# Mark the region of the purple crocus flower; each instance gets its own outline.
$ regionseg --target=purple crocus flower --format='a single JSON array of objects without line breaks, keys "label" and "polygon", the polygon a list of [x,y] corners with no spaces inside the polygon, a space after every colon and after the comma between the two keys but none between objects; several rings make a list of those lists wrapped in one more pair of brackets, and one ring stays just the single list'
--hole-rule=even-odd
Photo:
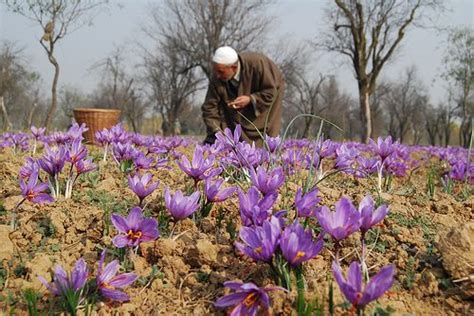
[{"label": "purple crocus flower", "polygon": [[92,162],[92,159],[84,159],[76,162],[75,166],[77,174],[78,175],[92,171],[96,169],[97,167],[97,165]]},{"label": "purple crocus flower", "polygon": [[41,168],[52,177],[53,177],[60,173],[65,165],[67,153],[65,147],[60,146],[58,147],[47,147],[45,153],[42,158],[38,160],[38,163]]},{"label": "purple crocus flower", "polygon": [[315,188],[308,192],[303,195],[301,187],[297,191],[295,198],[295,207],[297,211],[297,217],[314,217],[317,211],[320,207],[316,205],[322,200],[317,195],[319,191]]},{"label": "purple crocus flower", "polygon": [[313,239],[312,229],[306,229],[305,231],[299,222],[295,221],[292,225],[286,227],[281,236],[280,241],[280,247],[283,255],[288,262],[293,266],[297,266],[303,262],[314,258],[322,249],[324,244],[323,233],[316,242]]},{"label": "purple crocus flower", "polygon": [[281,139],[279,136],[275,137],[271,137],[267,135],[265,135],[265,143],[266,143],[268,147],[268,151],[271,153],[273,153],[277,150],[281,143]]},{"label": "purple crocus flower", "polygon": [[146,173],[141,177],[137,174],[132,177],[128,175],[128,183],[129,187],[138,197],[140,201],[140,206],[143,200],[155,190],[158,186],[160,182],[151,182],[152,177],[152,173]]},{"label": "purple crocus flower", "polygon": [[350,301],[354,307],[360,308],[377,299],[383,295],[392,285],[394,281],[394,271],[395,273],[394,265],[389,265],[384,267],[373,277],[370,280],[362,290],[362,279],[361,265],[355,261],[351,263],[346,280],[343,276],[341,268],[338,263],[334,261],[332,265],[332,269],[334,277],[346,299]]},{"label": "purple crocus flower", "polygon": [[382,221],[389,211],[388,207],[385,204],[380,206],[374,211],[375,206],[374,205],[374,200],[370,195],[366,195],[363,199],[359,205],[359,211],[361,215],[361,224],[360,228],[363,233],[367,232],[371,227],[377,224]]},{"label": "purple crocus flower", "polygon": [[109,263],[103,268],[104,263],[105,259],[106,249],[103,250],[99,263],[96,280],[97,287],[102,295],[104,297],[113,301],[118,301],[123,302],[129,300],[129,296],[120,290],[129,285],[133,283],[138,277],[135,273],[125,273],[116,275],[120,267],[119,260],[114,260]]},{"label": "purple crocus flower", "polygon": [[271,209],[277,198],[279,194],[275,193],[266,195],[263,199],[260,199],[260,195],[258,190],[256,187],[252,186],[247,193],[246,193],[241,190],[238,191],[239,201],[239,206],[241,218],[242,222],[244,226],[250,226],[252,225],[261,226],[266,219],[271,215]]},{"label": "purple crocus flower", "polygon": [[139,151],[139,149],[135,148],[132,144],[127,142],[128,143],[113,142],[112,145],[112,151],[114,159],[120,164],[121,162],[126,161],[133,161]]},{"label": "purple crocus flower", "polygon": [[135,169],[138,170],[142,169],[143,170],[151,169],[152,165],[154,162],[154,161],[153,157],[147,157],[143,152],[139,151],[138,151],[136,156],[134,157],[133,162],[135,166]]},{"label": "purple crocus flower", "polygon": [[315,150],[315,152],[319,155],[321,159],[330,157],[334,155],[339,145],[331,140],[329,139],[323,140],[325,141],[320,140],[316,143]]},{"label": "purple crocus flower", "polygon": [[330,211],[328,207],[322,206],[321,210],[315,214],[320,224],[325,231],[331,235],[334,239],[338,241],[342,240],[359,229],[361,225],[361,213],[355,208],[350,200],[344,197],[335,203],[335,212]]},{"label": "purple crocus flower", "polygon": [[48,283],[44,277],[38,275],[38,278],[53,295],[58,296],[66,296],[69,291],[72,291],[76,293],[80,292],[82,290],[86,283],[88,275],[88,271],[87,266],[83,258],[80,258],[76,263],[70,275],[60,266],[58,264],[55,268],[53,279],[54,282]]},{"label": "purple crocus flower", "polygon": [[76,122],[75,121],[69,129],[67,133],[69,136],[71,140],[73,140],[80,139],[80,140],[84,139],[82,135],[83,135],[83,133],[89,130],[89,129],[84,122],[80,125]]},{"label": "purple crocus flower", "polygon": [[358,168],[355,172],[355,176],[360,178],[364,178],[368,176],[366,175],[372,174],[377,172],[379,167],[381,163],[379,159],[375,158],[368,158],[364,156],[360,155],[362,156],[357,157]]},{"label": "purple crocus flower", "polygon": [[240,238],[244,243],[235,242],[236,248],[246,255],[255,260],[269,262],[272,258],[276,248],[278,246],[281,230],[280,219],[273,217],[269,220],[264,221],[261,227],[258,226],[254,227],[241,227],[239,234]]},{"label": "purple crocus flower", "polygon": [[237,187],[233,187],[225,188],[221,190],[221,187],[224,182],[224,179],[218,179],[214,181],[209,178],[205,180],[204,185],[204,193],[206,196],[208,201],[211,202],[220,202],[224,201],[232,195],[237,189]]},{"label": "purple crocus flower", "polygon": [[177,162],[178,166],[187,174],[194,179],[195,183],[199,182],[199,181],[209,177],[214,176],[220,173],[222,171],[219,169],[213,169],[214,157],[210,156],[206,158],[204,156],[204,151],[202,146],[196,146],[191,164],[185,155],[181,155],[181,160]]},{"label": "purple crocus flower", "polygon": [[30,130],[34,138],[37,140],[45,134],[46,128],[44,127],[40,128],[34,127],[36,126],[31,126]]},{"label": "purple crocus flower", "polygon": [[168,187],[167,187],[164,194],[165,204],[170,213],[175,220],[180,220],[185,218],[197,211],[200,205],[199,204],[200,193],[198,190],[189,196],[184,196],[180,190],[177,190],[174,195],[171,195]]},{"label": "purple crocus flower", "polygon": [[19,172],[20,178],[25,179],[29,178],[31,174],[35,171],[38,171],[39,167],[39,166],[36,160],[30,157],[28,157],[27,156],[26,161],[22,167],[21,167]]},{"label": "purple crocus flower", "polygon": [[467,179],[468,183],[472,183],[474,179],[474,166],[472,163],[469,167],[467,161],[463,161],[460,159],[458,160],[454,160],[451,164],[451,170],[449,171],[449,175],[451,179],[458,181],[464,181]]},{"label": "purple crocus flower", "polygon": [[393,143],[392,138],[393,137],[389,136],[384,139],[382,137],[378,137],[377,142],[371,139],[369,139],[369,143],[371,148],[375,153],[379,155],[383,162],[387,157],[388,157],[393,154],[396,150],[398,145],[398,142]]},{"label": "purple crocus flower", "polygon": [[304,152],[299,149],[289,149],[284,151],[281,157],[282,161],[284,164],[288,169],[291,174],[295,173],[298,169],[303,169],[304,165],[307,160],[307,156]]},{"label": "purple crocus flower", "polygon": [[282,168],[280,167],[274,169],[267,173],[264,167],[260,166],[256,168],[256,172],[253,168],[250,168],[250,174],[251,180],[254,186],[264,195],[271,194],[269,193],[277,192],[285,180],[285,176]]},{"label": "purple crocus flower", "polygon": [[226,295],[218,299],[214,304],[216,307],[223,308],[233,306],[235,306],[230,313],[231,316],[237,316],[241,315],[256,316],[260,308],[264,315],[267,314],[270,306],[270,299],[267,292],[278,290],[286,290],[276,286],[269,286],[262,288],[257,287],[254,283],[244,283],[237,281],[228,281],[224,282],[224,286],[237,292]]},{"label": "purple crocus flower", "polygon": [[111,221],[120,234],[116,236],[112,239],[113,244],[118,248],[122,248],[127,246],[134,247],[138,245],[142,242],[153,241],[159,237],[158,224],[156,220],[151,218],[143,218],[142,210],[138,207],[133,207],[126,218],[116,214],[111,214]]},{"label": "purple crocus flower", "polygon": [[66,160],[72,164],[74,164],[83,159],[86,157],[88,152],[86,146],[83,145],[81,139],[79,138],[75,138],[72,142],[72,143],[69,149],[66,154]]},{"label": "purple crocus flower", "polygon": [[241,133],[242,133],[242,129],[240,124],[238,124],[233,133],[229,128],[225,128],[223,132],[221,131],[215,134],[216,139],[216,143],[221,147],[225,149],[231,149],[235,147],[240,141]]},{"label": "purple crocus flower", "polygon": [[48,183],[38,183],[38,169],[34,169],[30,175],[26,184],[21,177],[19,181],[22,196],[27,200],[33,203],[47,203],[55,201],[50,195],[44,192],[48,189]]}]

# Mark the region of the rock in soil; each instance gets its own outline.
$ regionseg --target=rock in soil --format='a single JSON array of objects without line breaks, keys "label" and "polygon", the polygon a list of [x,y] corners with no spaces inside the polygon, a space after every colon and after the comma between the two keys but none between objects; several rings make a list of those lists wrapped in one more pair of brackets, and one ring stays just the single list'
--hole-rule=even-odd
[{"label": "rock in soil", "polygon": [[436,245],[441,255],[443,266],[452,277],[456,279],[466,277],[474,273],[474,223],[473,221],[451,228],[446,234],[442,234],[437,237]]}]

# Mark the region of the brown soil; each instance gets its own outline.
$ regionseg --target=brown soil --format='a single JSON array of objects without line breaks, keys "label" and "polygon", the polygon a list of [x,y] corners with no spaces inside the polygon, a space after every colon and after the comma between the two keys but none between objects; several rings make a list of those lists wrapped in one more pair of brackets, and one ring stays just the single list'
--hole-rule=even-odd
[{"label": "brown soil", "polygon": [[[390,292],[368,307],[368,312],[378,305],[395,310],[395,315],[467,315],[473,313],[472,281],[453,283],[452,281],[472,274],[474,200],[472,196],[464,201],[442,192],[438,185],[434,199],[429,199],[426,194],[426,179],[421,168],[409,179],[394,179],[390,190],[381,197],[389,204],[391,213],[380,228],[380,234],[370,233],[368,266],[377,272],[383,265],[394,263],[397,270],[396,281]],[[0,215],[2,275],[0,308],[4,313],[27,314],[27,308],[21,296],[21,289],[32,288],[44,294],[39,307],[47,312],[47,291],[37,278],[38,274],[50,280],[51,270],[57,262],[70,270],[77,258],[84,257],[92,272],[96,271],[99,254],[103,248],[114,249],[110,239],[116,234],[112,225],[105,232],[104,214],[117,211],[124,214],[138,202],[117,167],[111,163],[101,164],[98,179],[78,181],[71,200],[61,199],[49,205],[35,205],[24,203],[19,210],[19,228],[11,233],[8,228],[10,212],[21,199],[17,176],[26,155],[16,156],[6,149],[0,156],[0,201],[3,206]],[[229,280],[251,281],[261,286],[273,283],[267,265],[254,262],[236,252],[226,226],[230,221],[238,225],[238,201],[235,197],[221,205],[226,214],[221,225],[217,226],[217,208],[197,227],[191,219],[179,222],[171,239],[165,233],[170,227],[162,228],[162,235],[157,241],[141,245],[138,254],[130,257],[134,270],[143,280],[126,289],[132,301],[122,304],[96,304],[94,313],[101,315],[112,314],[159,315],[163,314],[186,315],[225,314],[211,304],[226,292],[222,283]],[[341,196],[348,196],[358,203],[365,194],[374,192],[373,181],[338,174],[322,182],[319,188],[324,204],[332,206]],[[308,299],[318,298],[327,303],[329,283],[332,279],[330,271],[331,255],[326,248],[323,253],[305,264]],[[162,196],[165,186],[182,189],[190,182],[174,163],[169,163],[174,169],[156,171],[155,175],[161,182],[158,190],[147,200],[146,213],[155,217],[163,208]],[[294,304],[295,293],[273,292],[273,314],[296,315]],[[359,243],[357,234],[344,242],[344,266],[357,258]],[[291,178],[277,203],[284,207],[302,181],[301,175]],[[344,301],[336,284],[334,291],[336,305]],[[156,278],[149,279],[151,271],[158,271]],[[341,315],[344,309],[339,305],[335,311]],[[462,232],[452,232],[461,226]],[[456,237],[457,242],[449,243]]]}]

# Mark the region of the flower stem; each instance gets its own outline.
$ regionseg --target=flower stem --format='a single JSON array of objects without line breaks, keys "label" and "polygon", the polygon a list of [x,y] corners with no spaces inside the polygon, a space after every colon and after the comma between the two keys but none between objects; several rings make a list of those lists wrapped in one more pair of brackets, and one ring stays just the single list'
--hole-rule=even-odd
[{"label": "flower stem", "polygon": [[296,278],[297,294],[297,310],[298,316],[304,315],[305,313],[306,308],[305,295],[305,285],[303,271],[302,265],[299,265],[293,270],[295,274]]}]

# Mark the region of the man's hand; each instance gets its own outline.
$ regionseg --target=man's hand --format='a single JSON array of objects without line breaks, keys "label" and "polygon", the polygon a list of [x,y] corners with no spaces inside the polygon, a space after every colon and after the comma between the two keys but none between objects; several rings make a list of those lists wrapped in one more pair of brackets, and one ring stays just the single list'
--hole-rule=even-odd
[{"label": "man's hand", "polygon": [[229,104],[227,104],[230,108],[237,109],[235,110],[241,109],[247,106],[250,102],[251,101],[250,96],[244,95],[238,97],[234,100],[227,103]]}]

